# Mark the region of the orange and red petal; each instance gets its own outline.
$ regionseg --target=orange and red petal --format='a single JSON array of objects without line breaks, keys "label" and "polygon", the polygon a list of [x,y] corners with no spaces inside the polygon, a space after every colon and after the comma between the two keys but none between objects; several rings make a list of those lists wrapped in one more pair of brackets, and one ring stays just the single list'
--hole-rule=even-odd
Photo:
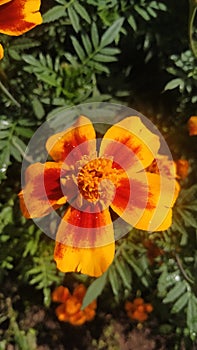
[{"label": "orange and red petal", "polygon": [[57,241],[56,243],[54,254],[54,258],[57,264],[58,269],[63,272],[79,272],[94,277],[98,277],[104,273],[112,263],[114,257],[115,247],[114,243],[109,244],[106,246],[95,248],[78,248],[67,246]]},{"label": "orange and red petal", "polygon": [[153,160],[156,156],[160,146],[160,141],[158,136],[150,131],[141,121],[139,117],[133,116],[124,119],[110,128],[105,134],[101,143],[100,152],[100,156],[108,157],[112,156],[115,163],[120,164],[123,169],[127,170],[132,169],[132,171],[138,171],[143,169],[150,165]]},{"label": "orange and red petal", "polygon": [[70,205],[62,218],[60,225],[59,225],[56,237],[56,241],[57,241],[71,247],[82,248],[94,248],[110,244],[114,242],[114,235],[113,226],[110,214],[108,209],[102,211],[98,211],[90,212],[91,208],[95,209],[94,205],[91,206],[92,203],[90,203],[90,209],[88,206],[83,212],[71,206]]},{"label": "orange and red petal", "polygon": [[42,23],[42,19],[41,15],[39,11],[41,2],[40,0],[17,0],[5,1],[0,2],[0,33],[10,35],[14,35],[18,36],[28,31],[38,25]]},{"label": "orange and red petal", "polygon": [[77,161],[81,159],[85,155],[89,155],[96,152],[96,141],[95,137],[96,137],[94,128],[90,120],[84,116],[80,116],[72,127],[64,131],[59,133],[52,136],[48,139],[46,144],[46,148],[51,157],[56,161],[64,161],[68,164],[73,164]]},{"label": "orange and red petal", "polygon": [[55,209],[66,203],[66,198],[62,192],[61,187],[60,181],[60,177],[62,172],[62,165],[57,163],[52,162],[48,162],[44,164],[40,163],[35,163],[31,165],[26,169],[25,178],[25,185],[23,189],[19,194],[21,210],[24,216],[28,218],[35,218],[44,216],[48,214]]},{"label": "orange and red petal", "polygon": [[59,226],[56,238],[56,245],[54,254],[54,258],[57,264],[57,268],[64,272],[81,272],[81,273],[96,277],[104,273],[113,261],[115,248],[113,226],[110,215],[108,210],[97,212],[80,211],[77,209],[70,206],[63,217]]},{"label": "orange and red petal", "polygon": [[63,286],[60,286],[58,287],[53,291],[52,296],[52,301],[55,302],[59,302],[63,303],[69,298],[70,294],[69,290],[67,290],[69,289]]},{"label": "orange and red petal", "polygon": [[117,189],[115,197],[111,206],[114,211],[124,220],[138,229],[150,231],[159,231],[166,230],[171,225],[172,217],[172,211],[171,209],[178,195],[179,189],[179,185],[174,179],[170,179],[166,177],[163,177],[157,174],[142,172],[136,175],[136,178],[130,179],[126,178],[122,178]]}]

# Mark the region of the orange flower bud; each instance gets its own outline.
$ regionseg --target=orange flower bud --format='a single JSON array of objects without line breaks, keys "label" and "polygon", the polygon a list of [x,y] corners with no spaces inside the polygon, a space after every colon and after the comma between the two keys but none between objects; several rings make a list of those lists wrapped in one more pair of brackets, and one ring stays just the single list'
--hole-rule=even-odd
[{"label": "orange flower bud", "polygon": [[134,305],[136,306],[144,304],[144,299],[140,298],[135,298],[133,302]]},{"label": "orange flower bud", "polygon": [[73,292],[73,297],[74,295],[77,299],[82,301],[85,295],[86,291],[86,289],[84,285],[82,284],[80,284],[76,287],[75,288]]},{"label": "orange flower bud", "polygon": [[80,311],[79,311],[73,315],[69,317],[69,323],[73,324],[71,325],[79,326],[85,323],[86,321],[86,317],[81,309]]},{"label": "orange flower bud", "polygon": [[76,313],[80,310],[81,306],[81,303],[80,302],[76,297],[72,296],[66,301],[65,308],[68,315],[72,315]]},{"label": "orange flower bud", "polygon": [[61,286],[58,287],[53,291],[52,296],[52,301],[57,302],[62,302],[62,303],[66,301],[68,298],[70,294],[68,288]]},{"label": "orange flower bud", "polygon": [[145,308],[148,313],[151,313],[153,311],[153,307],[152,304],[148,303],[150,304],[145,304]]},{"label": "orange flower bud", "polygon": [[189,134],[190,136],[197,135],[197,116],[191,116],[189,119],[188,124]]},{"label": "orange flower bud", "polygon": [[55,311],[56,313],[56,315],[60,321],[62,321],[67,322],[69,318],[67,312],[66,314],[65,304],[62,304],[58,306]]},{"label": "orange flower bud", "polygon": [[177,176],[181,178],[183,180],[188,176],[189,164],[190,163],[186,160],[184,159],[180,159],[175,162],[176,166],[176,170]]}]

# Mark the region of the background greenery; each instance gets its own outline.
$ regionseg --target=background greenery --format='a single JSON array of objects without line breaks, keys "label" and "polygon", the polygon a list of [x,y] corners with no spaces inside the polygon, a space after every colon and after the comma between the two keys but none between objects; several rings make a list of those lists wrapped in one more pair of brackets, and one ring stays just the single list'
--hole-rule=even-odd
[{"label": "background greenery", "polygon": [[[23,321],[28,310],[37,305],[51,316],[51,291],[57,286],[63,283],[71,286],[77,281],[81,281],[90,286],[84,301],[84,305],[100,294],[97,320],[92,322],[91,335],[92,349],[115,349],[112,326],[106,331],[106,320],[104,316],[104,325],[98,327],[99,319],[108,313],[123,312],[124,300],[141,295],[154,305],[153,319],[156,334],[161,334],[170,339],[167,349],[197,349],[197,224],[195,219],[197,186],[195,185],[197,172],[195,159],[196,153],[195,137],[189,137],[186,124],[190,116],[196,114],[197,90],[196,45],[196,1],[176,0],[151,1],[145,0],[69,0],[41,1],[44,23],[21,37],[1,37],[5,50],[5,56],[0,65],[1,94],[0,99],[0,240],[0,280],[1,284],[0,305],[0,349],[4,350],[11,344],[16,349],[37,349],[43,340],[43,329],[36,326],[25,328]],[[190,170],[188,178],[181,182],[182,189],[174,210],[172,227],[166,232],[150,234],[133,229],[127,237],[117,242],[116,258],[107,273],[97,280],[75,274],[63,274],[57,271],[53,259],[54,242],[47,237],[29,220],[24,219],[20,213],[17,195],[20,189],[20,171],[26,145],[36,129],[45,121],[49,112],[59,107],[94,101],[107,101],[125,104],[143,113],[155,123],[166,139],[175,159],[184,158],[190,161]],[[148,249],[144,245],[145,239],[150,239],[165,253],[157,257],[155,264],[151,265],[147,255]],[[78,349],[71,342],[68,349]],[[61,331],[70,329],[65,323]],[[48,349],[53,349],[50,345],[51,339],[48,339]],[[97,329],[96,336],[93,329]]]}]

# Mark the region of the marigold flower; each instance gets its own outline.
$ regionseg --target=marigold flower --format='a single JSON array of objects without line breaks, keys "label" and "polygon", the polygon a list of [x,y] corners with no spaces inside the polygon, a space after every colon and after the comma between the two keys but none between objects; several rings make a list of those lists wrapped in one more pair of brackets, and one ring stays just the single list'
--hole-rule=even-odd
[{"label": "marigold flower", "polygon": [[183,159],[180,159],[175,162],[176,168],[177,177],[181,179],[182,180],[183,180],[188,176],[189,166],[189,162],[187,160]]},{"label": "marigold flower", "polygon": [[58,269],[64,272],[79,272],[93,276],[98,276],[105,272],[113,260],[115,247],[113,223],[109,207],[126,222],[139,229],[157,231],[165,230],[171,225],[172,215],[172,207],[177,197],[179,190],[179,186],[175,179],[174,172],[170,171],[171,163],[165,159],[165,166],[159,167],[159,172],[150,168],[160,147],[159,137],[148,130],[139,117],[128,117],[108,129],[101,142],[98,155],[96,145],[96,133],[90,120],[84,116],[80,116],[71,128],[52,136],[47,140],[46,148],[53,161],[32,164],[27,168],[25,176],[25,186],[19,194],[21,210],[26,218],[35,218],[45,216],[64,204],[70,203],[62,218],[57,232],[54,256]]},{"label": "marigold flower", "polygon": [[[86,290],[85,285],[81,284],[74,289],[72,296],[68,289],[62,286],[55,289],[52,294],[52,300],[55,302],[59,302],[63,303],[56,308],[56,314],[59,320],[64,322],[68,322],[73,325],[78,326],[82,325],[87,321],[91,321],[95,316],[95,312],[97,305],[96,300],[95,300],[82,310],[81,309],[83,298],[85,296]],[[66,298],[61,296],[66,293]]]},{"label": "marigold flower", "polygon": [[[18,36],[30,30],[34,27],[42,23],[42,19],[41,15],[39,11],[40,5],[40,0],[0,0],[0,33],[5,34],[12,36]],[[3,48],[0,44],[0,59],[4,58],[3,57]]]},{"label": "marigold flower", "polygon": [[125,309],[127,313],[127,315],[131,320],[135,320],[140,322],[144,322],[148,318],[148,314],[152,312],[153,310],[153,306],[149,303],[144,303],[144,299],[140,298],[135,298],[133,302],[127,301],[126,301],[125,305]]}]

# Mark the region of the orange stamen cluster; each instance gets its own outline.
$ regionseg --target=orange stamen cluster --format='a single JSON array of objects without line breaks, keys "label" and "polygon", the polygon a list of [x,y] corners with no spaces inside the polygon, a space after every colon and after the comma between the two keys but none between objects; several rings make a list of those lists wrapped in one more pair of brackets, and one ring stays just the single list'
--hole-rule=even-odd
[{"label": "orange stamen cluster", "polygon": [[148,314],[152,312],[153,310],[153,306],[149,303],[144,303],[144,299],[140,298],[135,298],[133,302],[127,301],[126,301],[125,305],[125,309],[129,318],[132,320],[135,320],[140,322],[144,322],[148,318]]},{"label": "orange stamen cluster", "polygon": [[80,192],[84,198],[90,202],[94,202],[98,200],[100,196],[99,186],[103,180],[109,180],[113,182],[117,180],[115,176],[117,172],[115,168],[113,170],[112,166],[112,162],[110,159],[102,158],[95,158],[87,163],[79,172],[77,179],[78,187]]},{"label": "orange stamen cluster", "polygon": [[75,326],[79,326],[83,324],[87,321],[91,321],[95,316],[95,310],[97,306],[96,300],[91,303],[85,308],[82,311],[81,308],[83,299],[86,293],[86,289],[84,285],[80,284],[74,289],[73,294],[70,294],[68,288],[61,286],[55,289],[52,295],[52,299],[54,302],[58,302],[62,303],[56,308],[56,315],[60,321],[67,322]]},{"label": "orange stamen cluster", "polygon": [[197,116],[191,116],[188,121],[189,136],[190,135],[191,136],[197,135]]}]

